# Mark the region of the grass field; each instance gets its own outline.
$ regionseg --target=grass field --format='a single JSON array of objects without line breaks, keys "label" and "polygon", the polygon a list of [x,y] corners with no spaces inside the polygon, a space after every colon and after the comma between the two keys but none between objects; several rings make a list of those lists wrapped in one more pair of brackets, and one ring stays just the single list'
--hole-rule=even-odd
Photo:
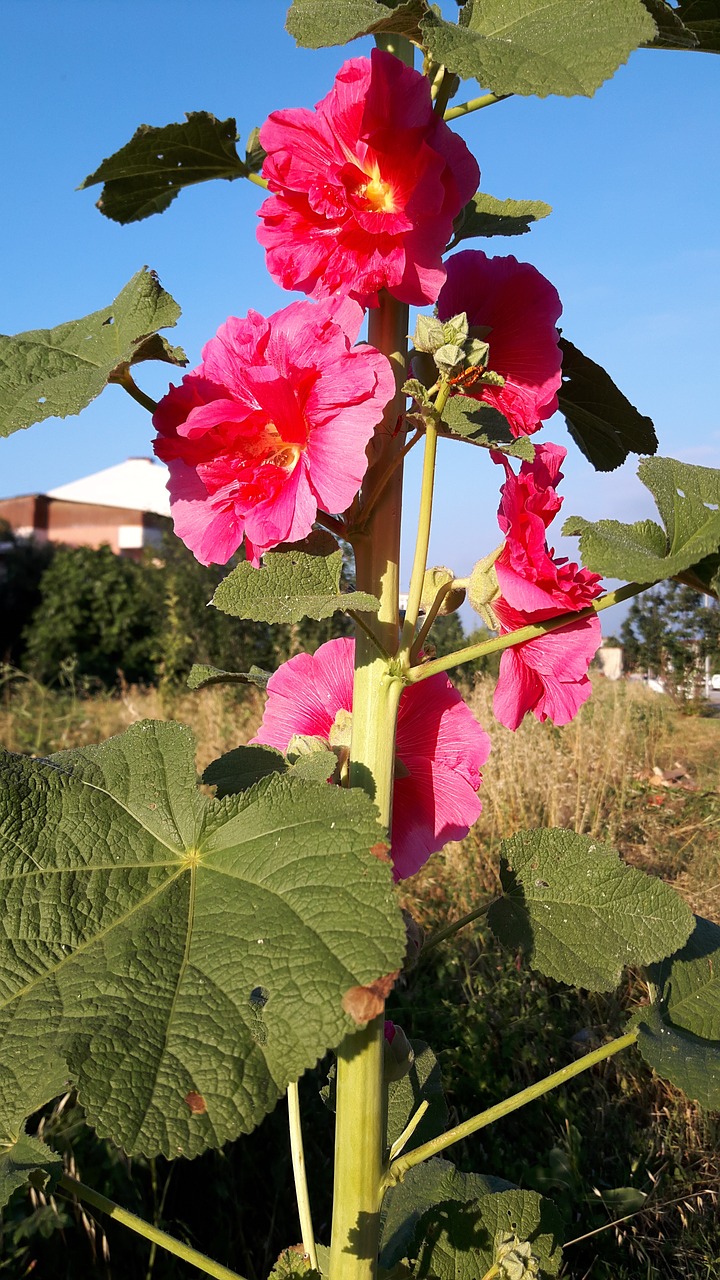
[{"label": "grass field", "polygon": [[[482,818],[466,840],[436,856],[406,887],[407,904],[424,929],[432,930],[474,907],[495,890],[501,839],[525,827],[564,826],[617,846],[626,860],[671,882],[699,913],[720,922],[720,719],[680,713],[670,701],[633,684],[611,684],[597,678],[594,696],[573,724],[561,730],[528,719],[515,735],[494,724],[491,712],[492,685],[481,680],[470,696],[474,711],[493,737],[493,750],[484,774]],[[486,1130],[456,1152],[463,1167],[492,1172],[551,1195],[564,1216],[568,1241],[565,1276],[578,1280],[714,1280],[720,1276],[720,1121],[653,1076],[633,1051],[588,1073],[563,1090]],[[644,995],[642,975],[631,972],[617,996],[591,996],[539,978],[516,956],[501,952],[486,928],[477,923],[431,953],[393,994],[391,1013],[411,1035],[429,1040],[441,1060],[452,1117],[465,1116],[521,1088],[622,1028],[625,1006]],[[279,1251],[298,1236],[290,1201],[282,1106],[252,1138],[185,1166],[128,1160],[81,1129],[81,1113],[71,1097],[44,1117],[43,1124],[84,1180],[234,1267],[251,1280],[262,1280]],[[171,695],[128,687],[117,696],[80,694],[68,675],[64,688],[52,692],[6,670],[0,677],[0,739],[9,749],[41,755],[105,738],[146,717],[176,718],[192,725],[198,739],[198,767],[251,736],[261,716],[262,697],[253,690]],[[0,1240],[0,1274],[168,1280],[188,1273],[160,1253],[148,1262],[146,1251],[92,1216],[34,1193],[16,1198],[5,1215]],[[309,1166],[318,1186],[316,1214],[321,1239],[328,1216],[331,1119],[314,1098],[311,1082],[321,1082],[321,1067],[303,1085],[310,1113]],[[53,1249],[61,1232],[62,1263]]]}]

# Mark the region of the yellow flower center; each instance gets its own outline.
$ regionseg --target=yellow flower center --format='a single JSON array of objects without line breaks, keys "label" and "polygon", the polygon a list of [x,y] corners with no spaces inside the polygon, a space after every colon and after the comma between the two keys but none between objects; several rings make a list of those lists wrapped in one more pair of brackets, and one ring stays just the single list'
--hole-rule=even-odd
[{"label": "yellow flower center", "polygon": [[359,194],[365,197],[371,209],[377,212],[395,212],[396,208],[393,191],[389,183],[382,179],[376,164],[370,173],[368,183],[359,189]]}]

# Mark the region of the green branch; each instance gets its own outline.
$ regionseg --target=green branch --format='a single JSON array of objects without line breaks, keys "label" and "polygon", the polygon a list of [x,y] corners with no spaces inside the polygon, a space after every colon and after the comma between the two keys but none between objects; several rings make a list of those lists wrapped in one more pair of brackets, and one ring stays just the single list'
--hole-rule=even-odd
[{"label": "green branch", "polygon": [[514,95],[510,94],[498,95],[489,93],[487,94],[451,108],[446,111],[443,118],[447,122],[454,119],[463,117],[470,113],[484,108],[505,100]]},{"label": "green branch", "polygon": [[312,1269],[319,1271],[306,1174],[299,1099],[299,1091],[297,1082],[292,1082],[288,1087],[288,1105],[289,1127],[293,1174],[303,1248]]},{"label": "green branch", "polygon": [[66,1174],[62,1174],[58,1181],[58,1187],[69,1195],[86,1203],[171,1253],[194,1266],[205,1274],[220,1280],[243,1280],[237,1273],[217,1263],[198,1251],[176,1240],[170,1235],[117,1205],[113,1201]]},{"label": "green branch", "polygon": [[416,683],[456,666],[537,638],[582,620],[649,589],[652,584],[629,583],[614,591],[606,594],[587,608],[574,612],[569,612],[465,648],[413,668],[404,676],[407,683]]},{"label": "green branch", "polygon": [[386,1188],[396,1184],[410,1168],[442,1152],[452,1145],[548,1093],[588,1069],[630,1046],[636,1041],[638,1032],[637,1027],[625,1035],[612,1041],[498,1104],[480,1113],[476,1116],[391,1162],[385,1176],[384,1184]]},{"label": "green branch", "polygon": [[136,385],[128,367],[124,367],[119,375],[112,378],[112,381],[119,385],[138,403],[152,414],[156,411],[158,406],[157,402],[148,396]]},{"label": "green branch", "polygon": [[430,937],[423,945],[421,953],[421,958],[430,950],[468,925],[488,912],[491,906],[501,900],[502,895],[498,895],[487,902],[462,916],[457,920],[437,930]]},{"label": "green branch", "polygon": [[258,185],[264,189],[268,189],[269,185],[268,181],[259,174],[253,172],[249,172],[243,175],[250,181]]}]

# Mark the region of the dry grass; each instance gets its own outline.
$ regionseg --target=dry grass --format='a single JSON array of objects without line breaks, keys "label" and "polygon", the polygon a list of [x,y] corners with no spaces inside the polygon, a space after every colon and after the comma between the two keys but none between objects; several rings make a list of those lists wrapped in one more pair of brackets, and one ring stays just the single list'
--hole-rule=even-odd
[{"label": "dry grass", "polygon": [[[490,729],[493,745],[483,779],[483,814],[470,836],[433,859],[412,884],[433,914],[433,903],[459,914],[476,906],[480,894],[496,888],[500,842],[520,829],[562,826],[619,848],[627,861],[664,876],[686,896],[695,910],[720,921],[720,720],[681,715],[670,701],[632,683],[611,683],[596,677],[594,695],[571,725],[559,729],[528,716],[515,734],[495,723],[492,714],[492,681],[479,681],[470,700],[478,719]],[[689,777],[667,787],[653,770],[670,771],[679,760]]]}]

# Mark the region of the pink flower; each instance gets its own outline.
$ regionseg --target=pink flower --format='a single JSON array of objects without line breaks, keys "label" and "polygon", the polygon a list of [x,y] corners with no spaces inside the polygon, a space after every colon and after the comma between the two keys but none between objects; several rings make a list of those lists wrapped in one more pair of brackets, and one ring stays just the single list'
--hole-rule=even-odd
[{"label": "pink flower", "polygon": [[[504,465],[507,479],[502,488],[498,519],[506,540],[495,566],[502,596],[492,604],[503,634],[554,616],[586,608],[601,592],[601,577],[563,558],[556,558],[546,542],[546,530],[563,503],[555,488],[562,478],[560,467],[567,453],[562,447],[550,443],[537,446],[533,463],[523,462],[517,476],[504,455],[493,454],[493,460]],[[550,718],[557,726],[570,722],[591,693],[587,669],[601,641],[600,621],[596,616],[576,621],[558,630],[503,651],[494,701],[495,717],[510,729],[516,729],[529,710],[541,721]]]},{"label": "pink flower", "polygon": [[[405,689],[400,697],[396,743],[396,772],[393,796],[391,851],[396,880],[410,876],[449,841],[463,839],[482,809],[476,794],[481,782],[480,768],[488,757],[491,742],[447,677],[440,674]],[[275,672],[267,685],[269,695],[260,729],[253,742],[273,746],[285,752],[293,735],[321,736],[331,742],[344,735],[353,698],[354,640],[337,638],[321,646],[314,655],[298,654]]]},{"label": "pink flower", "polygon": [[296,542],[310,534],[318,509],[333,513],[344,512],[358,491],[367,466],[366,447],[396,386],[389,360],[368,345],[352,350],[364,316],[359,304],[347,298],[319,303],[296,302],[266,319],[252,310],[245,319],[230,317],[203,349],[203,361],[161,400],[152,419],[158,433],[153,450],[170,468],[169,490],[175,531],[202,564],[226,563],[245,538],[248,559],[257,564],[263,552],[283,542]]},{"label": "pink flower", "polygon": [[462,140],[434,113],[428,80],[387,52],[374,49],[370,58],[352,58],[341,67],[330,93],[312,109],[291,109],[272,113],[261,129],[260,140],[268,155],[262,168],[272,194],[260,208],[259,242],[265,247],[269,274],[286,289],[297,289],[317,298],[347,292],[374,306],[383,287],[401,301],[416,305],[435,301],[446,274],[440,258],[451,234],[453,220],[478,188],[479,168]]},{"label": "pink flower", "polygon": [[514,437],[535,433],[558,408],[557,391],[561,384],[561,356],[556,325],[563,309],[555,287],[530,264],[518,262],[514,256],[489,258],[480,250],[466,250],[447,260],[447,279],[438,299],[438,316],[443,321],[465,311],[470,325],[487,330],[485,337],[489,344],[488,368],[506,378],[502,388],[483,386],[467,389],[467,394],[492,406],[504,415]]}]

